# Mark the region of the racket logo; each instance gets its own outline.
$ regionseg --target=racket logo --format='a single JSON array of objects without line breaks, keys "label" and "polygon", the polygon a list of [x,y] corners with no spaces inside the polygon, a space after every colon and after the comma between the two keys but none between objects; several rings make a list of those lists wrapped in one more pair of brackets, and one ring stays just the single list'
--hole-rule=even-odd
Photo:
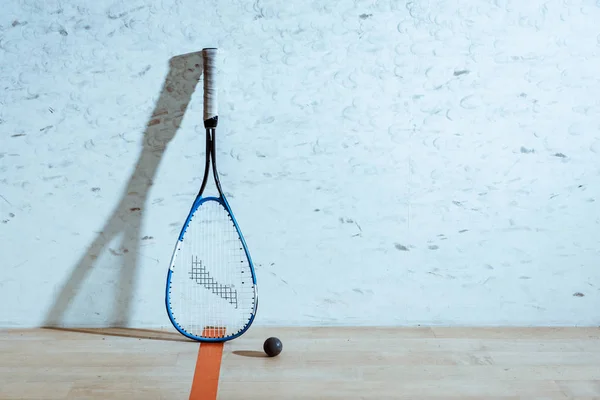
[{"label": "racket logo", "polygon": [[213,294],[217,295],[231,304],[238,308],[238,299],[237,292],[234,288],[235,285],[228,285],[217,283],[206,269],[201,260],[199,260],[197,256],[192,258],[190,274],[190,279],[194,280],[198,284],[203,285],[206,289],[210,290]]}]

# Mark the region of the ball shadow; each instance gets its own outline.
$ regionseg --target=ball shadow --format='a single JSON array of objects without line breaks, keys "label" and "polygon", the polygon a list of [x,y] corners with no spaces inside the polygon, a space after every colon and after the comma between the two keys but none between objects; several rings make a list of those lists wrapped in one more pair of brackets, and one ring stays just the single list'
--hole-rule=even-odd
[{"label": "ball shadow", "polygon": [[263,352],[259,351],[256,351],[236,350],[231,353],[239,356],[257,358],[265,358],[269,357]]}]

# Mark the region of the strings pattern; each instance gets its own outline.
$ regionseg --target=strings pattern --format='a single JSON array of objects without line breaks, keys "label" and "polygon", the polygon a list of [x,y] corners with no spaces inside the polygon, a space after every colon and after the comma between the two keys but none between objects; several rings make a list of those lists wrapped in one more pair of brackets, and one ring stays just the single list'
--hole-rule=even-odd
[{"label": "strings pattern", "polygon": [[169,295],[171,313],[177,325],[186,332],[200,338],[206,327],[219,327],[224,336],[231,336],[244,329],[250,320],[255,309],[255,293],[250,264],[234,222],[224,206],[215,198],[210,198],[202,203],[192,215],[182,240],[178,242],[172,267]]}]

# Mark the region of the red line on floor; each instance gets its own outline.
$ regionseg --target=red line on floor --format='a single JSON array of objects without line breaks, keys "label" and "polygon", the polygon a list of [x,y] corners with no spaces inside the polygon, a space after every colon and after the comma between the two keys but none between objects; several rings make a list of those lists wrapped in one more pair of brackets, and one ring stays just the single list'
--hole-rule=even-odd
[{"label": "red line on floor", "polygon": [[[224,343],[201,343],[199,347],[196,365],[189,400],[216,400],[218,391],[218,384]],[[208,337],[215,337],[224,335],[226,328],[218,328],[206,327],[204,329],[203,336]]]}]

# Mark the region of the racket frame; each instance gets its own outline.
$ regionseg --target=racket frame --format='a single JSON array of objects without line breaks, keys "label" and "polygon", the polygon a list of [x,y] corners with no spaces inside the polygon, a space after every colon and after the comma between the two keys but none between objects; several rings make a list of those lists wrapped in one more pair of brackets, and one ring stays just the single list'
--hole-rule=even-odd
[{"label": "racket frame", "polygon": [[[216,145],[215,136],[218,123],[218,114],[203,121],[206,133],[205,155],[205,164],[203,180],[198,193],[185,221],[182,227],[172,255],[166,282],[165,304],[170,321],[177,331],[183,335],[193,340],[201,342],[223,342],[235,339],[245,333],[250,327],[254,321],[258,307],[258,293],[256,275],[252,259],[245,240],[237,221],[225,196],[222,190],[220,181],[216,165]],[[248,322],[241,330],[230,336],[216,337],[206,337],[194,335],[188,332],[177,323],[170,306],[170,289],[171,279],[178,253],[182,247],[185,234],[190,222],[196,211],[204,203],[209,201],[215,201],[222,205],[227,212],[235,228],[241,242],[250,269],[254,294],[254,306]],[[212,173],[216,188],[218,192],[218,196],[202,197],[208,181],[209,171],[212,166]],[[209,48],[203,50],[214,50],[214,48]]]}]

